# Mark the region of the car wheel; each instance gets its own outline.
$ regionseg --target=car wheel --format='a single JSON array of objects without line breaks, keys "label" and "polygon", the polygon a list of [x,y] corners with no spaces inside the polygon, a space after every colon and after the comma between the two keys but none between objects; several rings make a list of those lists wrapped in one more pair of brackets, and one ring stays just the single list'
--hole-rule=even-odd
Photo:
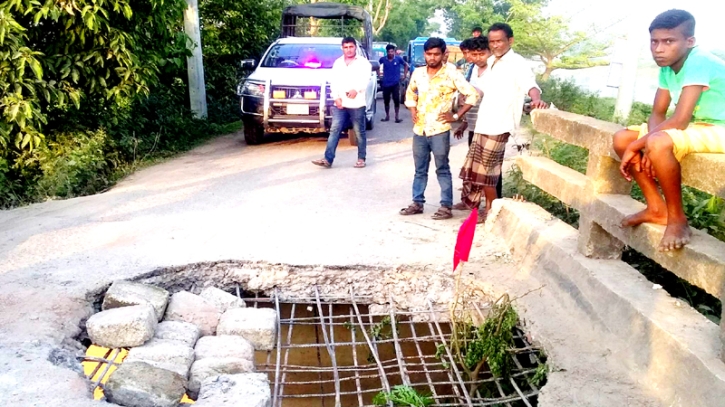
[{"label": "car wheel", "polygon": [[366,130],[373,130],[374,126],[375,116],[377,108],[377,99],[374,99],[373,104],[373,111],[372,116],[370,120],[366,120]]},{"label": "car wheel", "polygon": [[254,145],[259,144],[263,141],[264,135],[264,129],[262,125],[253,121],[244,121],[244,136],[245,140],[248,145]]}]

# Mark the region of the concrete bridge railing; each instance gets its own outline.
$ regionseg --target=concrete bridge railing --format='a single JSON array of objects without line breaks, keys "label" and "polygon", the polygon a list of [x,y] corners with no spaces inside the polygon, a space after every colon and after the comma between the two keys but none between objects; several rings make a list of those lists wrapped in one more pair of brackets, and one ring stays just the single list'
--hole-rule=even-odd
[{"label": "concrete bridge railing", "polygon": [[[580,212],[578,243],[578,251],[587,257],[602,259],[620,259],[624,247],[628,246],[655,261],[671,272],[720,299],[725,299],[725,244],[700,230],[694,230],[692,242],[681,250],[674,252],[658,252],[657,247],[664,231],[664,226],[645,224],[632,228],[621,228],[620,223],[625,216],[642,210],[644,205],[630,197],[632,184],[623,179],[619,172],[619,159],[610,146],[613,134],[622,128],[620,125],[558,110],[535,110],[532,114],[534,128],[539,132],[547,134],[560,141],[588,149],[589,155],[586,175],[559,164],[545,157],[523,156],[516,159],[525,179]],[[717,196],[725,198],[725,154],[691,154],[682,161],[683,184]],[[725,342],[725,325],[721,325],[722,338]]]}]

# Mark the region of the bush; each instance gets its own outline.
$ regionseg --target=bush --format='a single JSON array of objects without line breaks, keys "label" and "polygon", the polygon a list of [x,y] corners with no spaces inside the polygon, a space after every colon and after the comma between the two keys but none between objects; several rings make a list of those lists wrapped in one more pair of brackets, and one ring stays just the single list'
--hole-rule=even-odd
[{"label": "bush", "polygon": [[113,150],[113,144],[104,131],[86,131],[74,133],[62,133],[53,136],[54,140],[50,140],[39,148],[37,152],[39,166],[42,174],[37,183],[36,191],[38,198],[65,198],[74,196],[91,194],[101,191],[111,184],[111,174],[120,164],[117,153]]}]

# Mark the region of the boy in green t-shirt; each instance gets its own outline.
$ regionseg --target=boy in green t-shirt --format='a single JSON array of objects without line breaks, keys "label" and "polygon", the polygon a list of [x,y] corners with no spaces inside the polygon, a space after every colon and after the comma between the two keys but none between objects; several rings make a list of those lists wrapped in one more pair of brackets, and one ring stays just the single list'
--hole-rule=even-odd
[{"label": "boy in green t-shirt", "polygon": [[[621,158],[620,172],[628,180],[635,180],[641,188],[648,204],[645,210],[626,217],[622,222],[622,226],[634,226],[646,222],[667,225],[659,247],[660,252],[680,249],[690,241],[691,233],[682,205],[680,160],[689,153],[725,153],[725,62],[713,55],[696,47],[694,38],[695,20],[691,14],[682,10],[669,10],[657,16],[649,27],[651,40],[650,45],[652,56],[660,68],[659,87],[656,93],[651,116],[646,124],[630,127],[615,134],[613,142],[614,149]],[[668,118],[666,114],[672,100],[676,106],[674,114]],[[664,198],[660,195],[655,178],[659,182]]]}]

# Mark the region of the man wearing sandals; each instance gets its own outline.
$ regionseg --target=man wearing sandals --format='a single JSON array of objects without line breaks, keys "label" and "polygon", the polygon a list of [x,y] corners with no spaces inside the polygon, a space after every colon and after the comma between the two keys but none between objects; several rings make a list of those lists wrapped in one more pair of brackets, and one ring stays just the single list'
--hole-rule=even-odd
[{"label": "man wearing sandals", "polygon": [[541,100],[541,92],[535,81],[534,75],[524,58],[510,49],[514,41],[513,30],[507,23],[495,23],[488,29],[488,43],[492,54],[487,61],[487,72],[482,77],[480,88],[482,92],[482,101],[480,105],[472,142],[460,173],[460,177],[463,181],[462,202],[452,208],[459,210],[478,208],[485,197],[485,209],[479,212],[478,223],[484,223],[494,199],[498,198],[497,185],[500,179],[506,144],[510,135],[519,125],[522,115],[522,109],[525,95],[530,96],[532,108],[544,108],[548,105]]},{"label": "man wearing sandals", "polygon": [[342,40],[343,56],[335,61],[331,70],[330,90],[334,103],[332,110],[332,121],[324,158],[312,161],[313,164],[327,168],[332,167],[341,132],[348,119],[352,122],[357,139],[358,157],[355,168],[365,168],[366,152],[366,91],[372,67],[367,59],[357,54],[357,41],[351,37],[347,37]]},{"label": "man wearing sandals", "polygon": [[[457,121],[478,101],[478,92],[453,65],[445,62],[446,44],[441,38],[428,38],[424,45],[424,54],[426,62],[426,69],[414,69],[406,94],[406,106],[410,109],[414,126],[414,133],[412,147],[415,166],[415,173],[412,191],[413,201],[408,207],[401,210],[400,215],[411,215],[423,213],[424,195],[427,184],[430,160],[432,153],[436,167],[436,173],[441,190],[441,208],[431,217],[435,220],[452,218],[453,189],[449,161],[451,123]],[[451,111],[457,91],[465,96],[465,102],[455,115]]]}]

